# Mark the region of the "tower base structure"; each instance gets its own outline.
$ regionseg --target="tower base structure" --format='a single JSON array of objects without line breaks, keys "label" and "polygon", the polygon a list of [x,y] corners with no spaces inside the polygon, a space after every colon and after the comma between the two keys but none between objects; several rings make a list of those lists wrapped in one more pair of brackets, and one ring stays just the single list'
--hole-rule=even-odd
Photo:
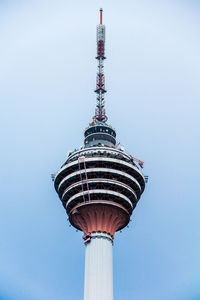
[{"label": "tower base structure", "polygon": [[113,300],[113,261],[112,254],[113,238],[109,234],[101,232],[90,233],[90,241],[86,243],[85,262],[85,272],[84,295],[84,300]]},{"label": "tower base structure", "polygon": [[128,224],[130,216],[127,210],[120,204],[105,200],[90,200],[90,201],[76,205],[70,212],[69,219],[73,226],[82,231],[84,235],[83,238],[86,246],[85,259],[85,272],[84,295],[84,300],[113,300],[113,266],[112,249],[115,232],[123,228]]}]

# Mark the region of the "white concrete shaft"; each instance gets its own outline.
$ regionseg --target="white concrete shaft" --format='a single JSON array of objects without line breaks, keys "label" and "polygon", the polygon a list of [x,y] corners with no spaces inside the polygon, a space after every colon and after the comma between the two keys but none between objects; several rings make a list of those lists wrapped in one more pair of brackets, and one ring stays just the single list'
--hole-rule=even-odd
[{"label": "white concrete shaft", "polygon": [[85,262],[85,277],[84,296],[84,300],[113,300],[113,274],[112,251],[112,239],[110,235],[103,233],[92,233],[91,235],[92,237],[90,242],[86,245]]}]

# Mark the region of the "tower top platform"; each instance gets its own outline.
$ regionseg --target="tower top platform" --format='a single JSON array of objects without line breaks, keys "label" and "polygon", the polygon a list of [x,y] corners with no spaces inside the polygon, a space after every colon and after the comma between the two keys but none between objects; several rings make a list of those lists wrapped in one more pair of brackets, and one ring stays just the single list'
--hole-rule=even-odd
[{"label": "tower top platform", "polygon": [[108,125],[104,122],[95,122],[85,129],[84,134],[85,140],[84,138],[84,143],[85,147],[96,146],[102,146],[100,145],[114,147],[116,144],[116,133],[114,129],[109,125]]}]

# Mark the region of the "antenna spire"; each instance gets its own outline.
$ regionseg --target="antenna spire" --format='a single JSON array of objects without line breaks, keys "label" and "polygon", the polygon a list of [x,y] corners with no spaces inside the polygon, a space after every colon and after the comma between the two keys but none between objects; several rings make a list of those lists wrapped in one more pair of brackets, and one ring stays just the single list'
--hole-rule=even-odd
[{"label": "antenna spire", "polygon": [[102,16],[103,10],[104,9],[100,8],[100,23],[102,26]]},{"label": "antenna spire", "polygon": [[97,95],[97,100],[95,112],[94,121],[97,122],[105,122],[107,121],[107,117],[105,113],[104,93],[105,94],[106,93],[105,84],[105,78],[103,70],[104,68],[104,59],[106,59],[105,54],[104,56],[105,44],[105,25],[102,24],[102,17],[103,11],[101,7],[100,12],[100,23],[97,27],[97,54],[96,58],[98,62],[97,72],[96,83],[96,89],[95,91]]}]

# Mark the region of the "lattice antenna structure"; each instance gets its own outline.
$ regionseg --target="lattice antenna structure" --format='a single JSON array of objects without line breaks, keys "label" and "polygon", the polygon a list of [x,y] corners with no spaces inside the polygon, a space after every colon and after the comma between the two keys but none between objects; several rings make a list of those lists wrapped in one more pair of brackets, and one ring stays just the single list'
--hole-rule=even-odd
[{"label": "lattice antenna structure", "polygon": [[97,122],[105,122],[107,121],[107,117],[105,111],[105,104],[104,95],[106,92],[105,85],[104,64],[104,60],[106,59],[105,54],[105,25],[102,24],[103,11],[101,7],[100,12],[100,24],[97,25],[97,54],[96,58],[98,62],[98,67],[96,81],[96,87],[95,91],[97,95],[97,99],[95,112],[94,121]]}]

